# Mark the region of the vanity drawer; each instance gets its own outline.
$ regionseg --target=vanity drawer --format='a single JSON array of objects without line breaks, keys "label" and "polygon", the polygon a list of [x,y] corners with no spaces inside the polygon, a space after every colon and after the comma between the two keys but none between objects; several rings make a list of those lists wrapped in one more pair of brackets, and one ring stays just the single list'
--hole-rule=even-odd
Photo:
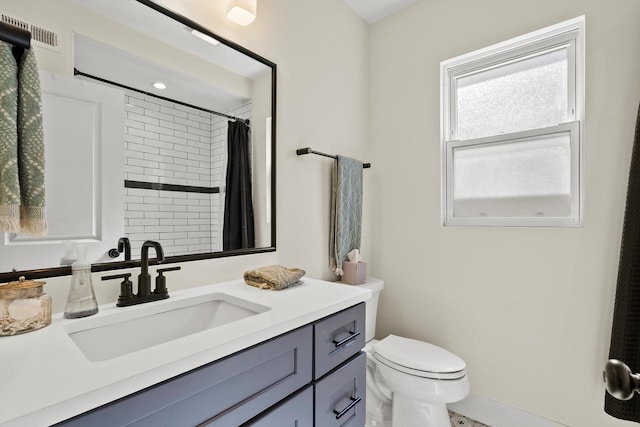
[{"label": "vanity drawer", "polygon": [[291,397],[284,402],[270,409],[261,415],[241,426],[242,427],[314,427],[314,421],[313,407],[314,401],[313,386],[308,386],[307,388]]},{"label": "vanity drawer", "polygon": [[315,425],[326,427],[340,426],[361,427],[365,425],[366,401],[366,354],[362,352],[349,362],[343,365],[319,381],[315,386]]},{"label": "vanity drawer", "polygon": [[337,366],[359,352],[365,346],[365,303],[359,304],[318,321],[314,325],[314,379],[318,379]]},{"label": "vanity drawer", "polygon": [[76,426],[109,427],[117,425],[140,426],[188,426],[201,425],[226,427],[239,425],[249,420],[311,382],[312,326],[306,326],[223,359],[209,364],[63,422],[62,426]]}]

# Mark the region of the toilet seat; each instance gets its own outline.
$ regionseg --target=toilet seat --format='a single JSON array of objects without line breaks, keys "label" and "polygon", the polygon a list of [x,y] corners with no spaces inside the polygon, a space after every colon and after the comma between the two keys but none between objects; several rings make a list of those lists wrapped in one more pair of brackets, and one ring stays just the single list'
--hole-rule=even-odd
[{"label": "toilet seat", "polygon": [[390,335],[372,345],[373,356],[376,360],[393,369],[417,377],[444,380],[456,380],[462,378],[466,375],[465,362],[454,354],[437,346],[424,342],[407,338]]}]

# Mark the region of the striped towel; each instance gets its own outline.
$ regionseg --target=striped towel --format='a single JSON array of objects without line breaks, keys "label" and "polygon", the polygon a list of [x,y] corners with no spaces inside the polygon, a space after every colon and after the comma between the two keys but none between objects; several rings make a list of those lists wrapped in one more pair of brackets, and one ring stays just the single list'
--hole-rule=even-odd
[{"label": "striped towel", "polygon": [[18,166],[18,138],[17,123],[18,83],[17,79],[18,67],[12,52],[12,45],[0,41],[0,232],[11,232],[16,233],[20,231],[20,192]]},{"label": "striped towel", "polygon": [[37,63],[33,49],[24,50],[18,66],[10,44],[0,42],[0,232],[26,233],[38,236],[48,233],[45,211],[44,143],[41,94]]},{"label": "striped towel", "polygon": [[20,183],[21,204],[20,209],[20,220],[21,232],[37,236],[47,235],[47,224],[45,212],[45,155],[43,125],[41,90],[37,62],[33,49],[28,49],[23,52],[18,72],[18,164]]}]

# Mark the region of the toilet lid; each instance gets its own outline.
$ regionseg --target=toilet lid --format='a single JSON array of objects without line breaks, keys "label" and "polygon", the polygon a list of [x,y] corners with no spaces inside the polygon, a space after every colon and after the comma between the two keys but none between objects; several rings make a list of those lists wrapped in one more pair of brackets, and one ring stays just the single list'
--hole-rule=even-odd
[{"label": "toilet lid", "polygon": [[444,379],[457,379],[465,376],[465,362],[454,354],[437,346],[424,342],[407,338],[390,335],[373,345],[374,357],[387,366],[412,375],[429,378]]}]

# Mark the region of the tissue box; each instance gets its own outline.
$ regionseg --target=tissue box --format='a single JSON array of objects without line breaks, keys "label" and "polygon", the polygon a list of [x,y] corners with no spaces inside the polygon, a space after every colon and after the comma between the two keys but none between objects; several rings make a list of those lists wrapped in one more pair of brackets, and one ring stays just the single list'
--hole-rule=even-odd
[{"label": "tissue box", "polygon": [[343,261],[342,266],[343,271],[342,282],[354,285],[359,285],[365,283],[366,279],[366,263],[362,262],[355,262]]}]

